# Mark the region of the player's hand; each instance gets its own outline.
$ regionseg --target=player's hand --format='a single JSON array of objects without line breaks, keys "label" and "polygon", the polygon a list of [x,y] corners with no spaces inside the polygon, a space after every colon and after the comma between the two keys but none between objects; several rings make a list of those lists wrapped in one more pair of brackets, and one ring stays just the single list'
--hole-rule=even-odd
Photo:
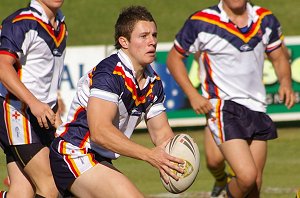
[{"label": "player's hand", "polygon": [[31,102],[30,106],[29,106],[32,113],[36,118],[40,127],[43,128],[49,129],[49,125],[48,122],[52,125],[54,126],[55,124],[55,119],[56,115],[55,114],[52,110],[48,104],[43,103],[38,100]]},{"label": "player's hand", "polygon": [[279,91],[279,97],[280,101],[284,102],[286,107],[289,109],[295,104],[295,94],[291,87],[289,86],[280,86]]},{"label": "player's hand", "polygon": [[184,164],[184,160],[174,157],[168,154],[164,151],[164,147],[162,144],[161,146],[155,147],[152,149],[148,157],[148,160],[147,160],[152,166],[156,167],[159,171],[161,176],[166,183],[169,183],[169,180],[168,175],[172,177],[173,179],[177,180],[180,178],[174,173],[177,172],[183,173],[185,171],[177,164]]},{"label": "player's hand", "polygon": [[57,111],[55,114],[55,122],[54,127],[57,129],[62,123],[61,115],[60,111]]},{"label": "player's hand", "polygon": [[210,103],[208,99],[205,98],[198,93],[193,96],[189,98],[191,106],[196,113],[197,114],[205,114],[211,111],[213,108],[212,104]]}]

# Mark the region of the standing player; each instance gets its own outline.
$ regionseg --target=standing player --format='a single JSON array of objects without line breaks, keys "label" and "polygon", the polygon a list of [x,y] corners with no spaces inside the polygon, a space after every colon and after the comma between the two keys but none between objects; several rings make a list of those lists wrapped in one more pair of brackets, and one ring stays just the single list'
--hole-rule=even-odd
[{"label": "standing player", "polygon": [[32,0],[29,7],[17,11],[5,19],[2,24],[0,52],[0,98],[1,102],[0,113],[0,123],[1,127],[0,136],[1,142],[5,152],[7,160],[7,167],[10,180],[10,187],[6,197],[34,197],[57,197],[58,193],[53,178],[50,167],[49,156],[49,145],[54,138],[55,128],[61,122],[59,114],[55,113],[57,108],[57,93],[63,66],[66,43],[66,26],[64,22],[64,17],[59,9],[63,5],[63,0]]},{"label": "standing player", "polygon": [[[50,156],[51,166],[55,181],[60,193],[66,196],[72,194],[78,197],[144,197],[141,193],[127,177],[121,173],[112,165],[111,160],[116,159],[121,155],[145,161],[158,169],[164,180],[168,183],[167,174],[175,179],[179,179],[171,170],[184,171],[173,163],[184,163],[180,159],[170,156],[164,151],[164,147],[174,135],[169,125],[163,104],[165,98],[161,81],[150,65],[155,59],[157,40],[157,27],[152,15],[142,6],[132,6],[121,12],[115,25],[115,46],[118,51],[102,61],[92,70],[81,78],[78,84],[76,96],[73,100],[66,123],[60,126],[57,131],[59,137],[54,140],[51,146]],[[150,149],[129,140],[136,126],[144,118],[151,138],[156,147]]]},{"label": "standing player", "polygon": [[[174,46],[169,53],[167,61],[168,68],[189,99],[192,106],[196,113],[206,114],[209,127],[216,142],[225,158],[236,175],[231,180],[226,188],[228,197],[259,197],[262,180],[263,169],[266,161],[267,149],[267,140],[278,138],[275,126],[271,119],[266,115],[266,94],[262,79],[264,56],[265,51],[273,64],[280,84],[279,91],[280,98],[289,109],[294,105],[294,95],[291,85],[291,73],[289,63],[284,51],[283,37],[280,30],[280,25],[276,18],[269,10],[256,6],[251,5],[247,0],[221,0],[218,5],[197,12],[191,15],[177,35]],[[201,76],[203,97],[198,92],[191,84],[183,61],[187,55],[201,51]]]},{"label": "standing player", "polygon": [[[204,131],[204,136],[203,140],[204,144],[204,149],[206,165],[207,168],[214,178],[215,180],[213,188],[211,192],[211,198],[215,198],[220,196],[225,189],[227,183],[234,175],[233,171],[232,170],[225,162],[224,156],[222,154],[220,150],[214,141],[210,130],[208,126],[205,126]],[[195,60],[199,63],[201,60],[200,56],[201,54],[202,53],[198,52],[194,54],[194,56]],[[199,69],[198,73],[200,73],[200,66]],[[227,166],[227,171],[226,169]]]}]

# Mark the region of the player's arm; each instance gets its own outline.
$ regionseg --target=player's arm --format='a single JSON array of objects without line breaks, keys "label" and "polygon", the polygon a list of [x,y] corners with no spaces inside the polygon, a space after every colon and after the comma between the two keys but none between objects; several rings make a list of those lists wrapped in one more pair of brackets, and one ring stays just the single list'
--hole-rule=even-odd
[{"label": "player's arm", "polygon": [[291,68],[289,62],[289,58],[286,46],[283,44],[278,48],[269,53],[268,52],[268,57],[272,63],[276,73],[280,86],[278,92],[279,92],[280,100],[285,102],[285,104],[289,110],[294,105],[295,101],[295,95],[292,88],[291,72]]},{"label": "player's arm", "polygon": [[164,147],[174,135],[174,134],[171,128],[167,119],[167,116],[165,112],[163,112],[158,115],[153,117],[154,118],[149,119],[146,121],[147,127],[148,130],[152,141],[154,144],[154,145],[158,146],[163,145]]},{"label": "player's arm", "polygon": [[[147,128],[149,132],[152,141],[159,149],[162,148],[164,149],[166,145],[171,139],[171,138],[175,136],[169,124],[166,113],[164,111],[159,114],[151,118],[146,120]],[[169,160],[175,162],[180,163],[184,163],[184,161],[180,159],[176,159],[175,157],[170,156]],[[160,173],[163,178],[164,178],[165,182],[167,179],[165,171],[161,170],[160,169]]]},{"label": "player's arm", "polygon": [[188,98],[192,107],[197,114],[203,114],[207,113],[212,109],[212,105],[211,104],[207,99],[200,95],[198,91],[192,84],[188,76],[188,74],[184,63],[184,59],[185,57],[181,54],[173,47],[170,51],[167,58],[167,66],[170,72],[176,81],[182,89]]},{"label": "player's arm", "polygon": [[33,114],[37,118],[38,122],[41,127],[49,128],[47,121],[47,118],[51,123],[53,126],[55,122],[55,115],[54,113],[48,105],[40,102],[25,86],[20,80],[15,69],[13,65],[16,64],[17,60],[15,57],[5,54],[0,54],[0,80],[1,82],[7,89],[10,92],[20,100],[28,105],[30,109]]},{"label": "player's arm", "polygon": [[90,97],[88,102],[87,111],[87,115],[88,123],[90,131],[91,140],[97,144],[103,147],[119,154],[125,156],[145,161],[149,163],[160,170],[160,172],[165,172],[171,176],[175,179],[179,179],[170,169],[174,169],[180,172],[183,170],[176,166],[170,161],[181,162],[165,152],[162,147],[156,147],[152,149],[147,148],[141,145],[134,142],[128,138],[118,129],[113,125],[116,116],[118,116],[118,109],[115,103],[98,98],[94,97]]}]

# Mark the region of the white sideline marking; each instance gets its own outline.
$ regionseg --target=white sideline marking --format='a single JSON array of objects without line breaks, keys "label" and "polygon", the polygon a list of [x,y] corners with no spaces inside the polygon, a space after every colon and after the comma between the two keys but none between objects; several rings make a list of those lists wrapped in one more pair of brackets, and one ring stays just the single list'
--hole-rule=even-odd
[{"label": "white sideline marking", "polygon": [[[190,193],[175,194],[167,193],[163,193],[152,195],[148,195],[147,198],[210,198],[210,192],[188,192]],[[262,189],[262,193],[269,194],[294,194],[292,193],[296,194],[297,190],[296,188],[284,188],[270,187],[266,187]],[[219,196],[222,197],[224,196]]]}]

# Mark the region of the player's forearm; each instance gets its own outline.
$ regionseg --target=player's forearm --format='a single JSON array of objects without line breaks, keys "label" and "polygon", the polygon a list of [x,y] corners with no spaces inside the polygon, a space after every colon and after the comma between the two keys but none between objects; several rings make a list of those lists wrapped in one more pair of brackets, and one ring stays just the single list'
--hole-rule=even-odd
[{"label": "player's forearm", "polygon": [[287,49],[283,44],[281,47],[271,52],[268,56],[272,63],[279,82],[281,86],[291,86],[291,67],[289,62],[289,58],[288,54]]},{"label": "player's forearm", "polygon": [[1,65],[0,68],[0,77],[1,83],[5,86],[7,90],[15,96],[21,101],[25,103],[30,106],[32,106],[30,105],[38,99],[26,88],[26,87],[20,80],[15,70],[12,65]]},{"label": "player's forearm", "polygon": [[278,80],[281,86],[291,86],[291,69],[290,65],[288,61],[285,57],[283,57],[279,59],[273,62],[273,63]]},{"label": "player's forearm", "polygon": [[187,96],[189,98],[193,97],[196,94],[198,94],[198,92],[196,88],[192,85],[192,83],[189,78],[188,75],[183,59],[182,55],[178,55],[180,54],[173,48],[170,52],[168,57],[167,60],[167,65],[170,72],[178,84],[182,89]]},{"label": "player's forearm", "polygon": [[91,140],[95,143],[106,149],[110,150],[121,155],[141,160],[145,160],[145,156],[147,156],[150,151],[151,150],[147,148],[134,142],[127,137],[120,131],[115,127],[112,125],[109,127],[105,126],[105,127],[98,125],[99,126],[94,129],[90,128],[91,136]]},{"label": "player's forearm", "polygon": [[153,145],[159,146],[166,142],[168,142],[174,135],[174,134],[168,122],[167,117],[165,112],[162,112],[162,113],[156,116],[151,118],[152,119],[147,120],[147,127],[153,143],[155,144]]}]

